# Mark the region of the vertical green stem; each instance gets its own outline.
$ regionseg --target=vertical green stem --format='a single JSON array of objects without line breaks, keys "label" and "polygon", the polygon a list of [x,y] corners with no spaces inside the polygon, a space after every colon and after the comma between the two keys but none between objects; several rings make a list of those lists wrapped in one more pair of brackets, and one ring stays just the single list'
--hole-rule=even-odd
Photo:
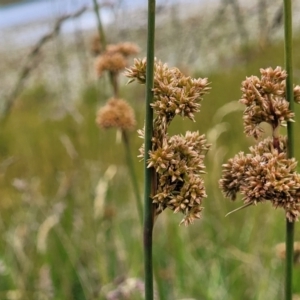
[{"label": "vertical green stem", "polygon": [[137,179],[131,154],[131,151],[129,142],[128,133],[127,132],[123,130],[122,135],[123,143],[125,147],[125,151],[126,159],[131,179],[136,200],[136,202],[138,213],[141,224],[143,223],[143,217],[142,200],[140,195],[138,183]]},{"label": "vertical green stem", "polygon": [[118,77],[119,74],[115,72],[110,71],[109,74],[109,76],[113,92],[113,96],[116,98],[118,98],[119,94],[119,90]]},{"label": "vertical green stem", "polygon": [[99,10],[99,6],[97,0],[93,0],[94,8],[95,13],[97,18],[98,28],[99,37],[103,48],[103,51],[106,47],[106,39],[103,27],[100,16]]},{"label": "vertical green stem", "polygon": [[153,133],[153,111],[150,105],[153,101],[153,97],[154,67],[154,52],[155,30],[155,14],[156,0],[148,0],[148,24],[147,47],[147,58],[146,81],[146,109],[145,132],[145,153],[144,166],[145,178],[144,201],[144,261],[145,283],[145,300],[153,300],[153,276],[152,253],[153,216],[153,208],[151,196],[153,172],[153,168],[147,168],[147,162],[152,145],[151,141]]},{"label": "vertical green stem", "polygon": [[[93,0],[95,14],[97,19],[98,27],[98,32],[102,48],[102,51],[105,51],[107,45],[106,38],[101,19],[99,11],[99,6],[97,0]],[[117,98],[119,93],[118,82],[118,74],[111,71],[109,73],[109,78],[113,92],[114,97],[116,97]]]},{"label": "vertical green stem", "polygon": [[[284,17],[285,39],[285,67],[288,75],[286,81],[286,97],[289,104],[289,108],[293,111],[294,104],[293,97],[293,80],[292,57],[292,5],[291,0],[284,0]],[[286,255],[285,294],[285,300],[292,300],[292,291],[293,269],[293,256],[294,234],[294,223],[286,219]],[[294,127],[292,122],[288,122],[287,126],[288,142],[288,157],[291,158],[294,156]]]}]

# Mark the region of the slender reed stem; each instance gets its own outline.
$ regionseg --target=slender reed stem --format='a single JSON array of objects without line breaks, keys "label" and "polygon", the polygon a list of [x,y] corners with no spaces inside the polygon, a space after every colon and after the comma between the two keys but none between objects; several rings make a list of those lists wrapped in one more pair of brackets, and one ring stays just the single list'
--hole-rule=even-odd
[{"label": "slender reed stem", "polygon": [[119,74],[111,71],[109,72],[109,76],[111,84],[113,90],[113,94],[115,98],[118,98],[119,94],[119,90],[118,77]]},{"label": "slender reed stem", "polygon": [[97,19],[98,27],[99,39],[100,37],[101,44],[104,50],[105,50],[106,46],[106,39],[103,27],[100,16],[99,10],[99,6],[97,0],[93,0],[95,14]]},{"label": "slender reed stem", "polygon": [[[293,80],[292,57],[292,5],[291,0],[284,0],[284,17],[285,39],[285,67],[288,75],[286,81],[286,97],[289,104],[290,110],[294,111],[293,90]],[[294,222],[290,222],[286,218],[286,254],[285,295],[286,300],[292,300],[292,291],[293,269],[293,257],[294,235]],[[288,122],[287,126],[288,144],[288,157],[291,158],[294,156],[294,127],[292,122]]]},{"label": "slender reed stem", "polygon": [[153,300],[153,276],[152,253],[153,216],[153,208],[151,196],[153,181],[153,168],[147,168],[147,161],[149,157],[149,152],[151,149],[152,143],[151,141],[153,133],[153,111],[150,105],[153,100],[153,96],[154,66],[154,51],[155,29],[155,14],[156,0],[148,0],[148,24],[147,47],[147,58],[146,81],[146,109],[145,132],[145,151],[144,168],[145,178],[144,201],[144,260],[145,282],[145,300]]},{"label": "slender reed stem", "polygon": [[[97,19],[98,27],[98,31],[103,53],[106,49],[107,43],[106,38],[99,11],[99,5],[97,1],[98,0],[93,0],[95,14]],[[114,97],[116,97],[117,98],[119,93],[118,78],[118,74],[115,73],[111,71],[109,71],[109,78],[113,92]]]},{"label": "slender reed stem", "polygon": [[138,182],[134,168],[133,160],[131,155],[131,151],[129,141],[128,134],[127,132],[123,130],[122,133],[122,138],[125,149],[125,151],[126,159],[131,179],[135,196],[136,200],[136,204],[138,212],[139,218],[142,225],[143,222],[143,215],[142,200],[140,195]]}]

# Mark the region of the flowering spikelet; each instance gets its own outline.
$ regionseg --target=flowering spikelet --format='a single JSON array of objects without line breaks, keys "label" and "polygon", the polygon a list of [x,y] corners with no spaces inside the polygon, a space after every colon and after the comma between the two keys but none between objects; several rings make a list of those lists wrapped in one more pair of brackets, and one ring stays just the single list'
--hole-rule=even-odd
[{"label": "flowering spikelet", "polygon": [[225,196],[232,200],[236,200],[236,195],[239,191],[244,197],[244,203],[256,204],[263,201],[268,200],[276,207],[283,207],[286,212],[286,217],[291,221],[298,220],[300,212],[300,176],[296,171],[297,163],[294,158],[291,159],[287,158],[286,149],[286,140],[280,137],[280,149],[274,149],[272,139],[269,138],[250,148],[251,153],[245,155],[242,151],[223,165],[223,175],[220,181],[220,186]]},{"label": "flowering spikelet", "polygon": [[[159,61],[156,61],[154,67],[154,100],[151,106],[157,116],[154,121],[153,126],[152,149],[149,154],[148,167],[152,167],[156,170],[157,187],[156,194],[152,196],[153,202],[156,206],[156,216],[168,207],[176,213],[181,212],[185,216],[181,222],[187,225],[191,224],[194,220],[200,218],[200,214],[203,208],[201,205],[203,198],[207,197],[203,180],[200,175],[204,173],[205,167],[203,161],[206,153],[210,147],[207,143],[204,135],[201,135],[197,132],[187,132],[185,136],[179,135],[169,137],[167,133],[168,126],[175,116],[177,115],[194,120],[194,113],[200,112],[200,103],[204,94],[209,90],[207,78],[194,79],[185,76],[176,68],[171,68]],[[146,81],[146,59],[141,60],[135,59],[134,66],[126,70],[126,76],[130,78],[130,82],[136,80],[143,85]],[[140,157],[144,158],[144,144],[140,149]],[[144,139],[144,131],[140,129],[139,134]]]},{"label": "flowering spikelet", "polygon": [[106,46],[106,51],[98,57],[95,64],[96,70],[99,77],[102,76],[104,71],[109,71],[115,73],[122,71],[126,67],[128,63],[127,58],[130,55],[135,54],[139,52],[138,46],[134,44],[129,42],[124,43],[114,44]]},{"label": "flowering spikelet", "polygon": [[[246,105],[243,120],[244,118],[245,134],[252,135],[256,140],[261,134],[262,130],[259,126],[261,122],[267,122],[272,127],[272,138],[268,138],[251,147],[249,154],[239,153],[223,165],[223,172],[222,177],[219,182],[221,189],[226,197],[235,200],[238,192],[242,194],[245,205],[257,204],[258,202],[270,201],[275,208],[280,207],[284,208],[286,214],[286,218],[291,222],[297,221],[300,214],[300,174],[296,173],[297,161],[293,158],[288,158],[287,151],[287,139],[279,135],[278,129],[280,125],[285,125],[287,121],[293,121],[294,113],[289,110],[289,102],[285,99],[286,89],[286,85],[285,80],[287,76],[286,72],[279,67],[275,69],[269,68],[260,70],[261,74],[261,79],[255,76],[248,77],[242,84],[242,90],[243,94],[240,102]],[[300,86],[294,86],[294,100],[299,103],[300,95]]]},{"label": "flowering spikelet", "polygon": [[[200,110],[200,102],[202,101],[203,97],[209,90],[207,78],[201,79],[203,78],[194,79],[188,76],[184,76],[178,68],[168,68],[167,64],[164,64],[160,61],[156,61],[154,67],[154,101],[151,105],[155,112],[160,116],[165,117],[165,121],[169,122],[177,115],[185,116],[194,121],[194,113],[199,112]],[[125,75],[131,79],[129,82],[136,80],[140,83],[144,84],[146,81],[146,59],[134,59],[134,66],[126,70]]]},{"label": "flowering spikelet", "polygon": [[[274,68],[260,69],[261,79],[256,76],[247,77],[245,81],[243,81],[241,89],[243,93],[242,97],[239,101],[247,106],[244,112],[244,126],[246,135],[252,136],[256,139],[261,136],[263,129],[259,127],[260,123],[265,122],[269,123],[273,129],[277,128],[280,125],[284,127],[287,121],[293,121],[294,113],[289,110],[289,104],[285,97],[285,80],[287,76],[286,72],[279,67]],[[294,98],[296,102],[300,102],[300,87],[296,86],[294,89]]]},{"label": "flowering spikelet", "polygon": [[96,123],[101,127],[106,129],[109,128],[114,127],[118,128],[122,130],[131,130],[135,127],[136,123],[134,115],[134,112],[132,108],[125,100],[116,98],[110,98],[104,107],[100,108],[97,114]]},{"label": "flowering spikelet", "polygon": [[203,165],[204,155],[209,148],[204,135],[201,135],[197,132],[190,132],[188,131],[185,136],[176,135],[168,138],[162,148],[160,147],[150,153],[150,157],[148,161],[148,167],[154,167],[158,175],[158,188],[157,193],[153,198],[153,203],[157,203],[157,213],[159,213],[167,207],[173,210],[175,213],[182,212],[186,217],[181,221],[187,225],[195,219],[200,217],[202,199],[206,197],[204,182],[200,175],[204,173],[205,166]]},{"label": "flowering spikelet", "polygon": [[130,42],[123,42],[121,43],[108,45],[106,50],[110,53],[117,52],[122,54],[123,56],[128,57],[128,56],[136,54],[140,52],[140,48],[135,44]]},{"label": "flowering spikelet", "polygon": [[109,53],[111,52],[106,52],[101,55],[100,55],[96,61],[96,70],[99,77],[102,76],[104,71],[110,71],[115,73],[119,72],[124,69],[127,65],[127,61],[126,59],[121,53],[115,52]]}]

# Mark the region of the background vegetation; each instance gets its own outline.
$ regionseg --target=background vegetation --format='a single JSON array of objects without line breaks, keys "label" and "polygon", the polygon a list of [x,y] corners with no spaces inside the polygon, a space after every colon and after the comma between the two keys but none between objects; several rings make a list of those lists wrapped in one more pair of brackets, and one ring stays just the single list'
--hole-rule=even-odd
[{"label": "background vegetation", "polygon": [[[114,130],[100,131],[95,124],[95,113],[111,94],[108,77],[97,80],[93,67],[94,59],[90,51],[91,33],[77,31],[72,37],[56,36],[45,46],[35,60],[37,67],[32,69],[8,116],[2,118],[0,130],[0,234],[0,299],[126,299],[112,297],[111,291],[115,290],[129,278],[143,278],[142,249],[142,233],[123,151],[118,135]],[[182,16],[180,8],[172,5],[162,7],[163,13],[158,12],[156,45],[158,58],[192,76],[208,77],[213,90],[203,100],[202,112],[194,123],[177,119],[170,130],[174,133],[196,130],[207,134],[208,139],[213,145],[206,160],[207,169],[206,182],[208,197],[204,203],[205,208],[202,219],[187,228],[178,225],[182,217],[166,211],[159,217],[154,229],[154,260],[156,264],[156,287],[161,299],[259,299],[282,299],[284,280],[284,264],[276,253],[275,246],[285,240],[285,219],[283,210],[275,210],[267,203],[246,209],[225,218],[225,214],[240,205],[242,201],[231,203],[223,198],[218,188],[222,162],[239,151],[246,151],[254,141],[245,137],[242,125],[242,111],[237,102],[241,94],[240,85],[247,75],[259,75],[259,68],[283,66],[284,60],[281,22],[276,25],[276,14],[280,8],[280,0],[265,9],[264,21],[255,21],[259,11],[257,7],[237,6],[238,1],[223,1],[211,11],[209,6],[193,6]],[[25,64],[30,47],[9,48],[9,44],[1,48],[1,56],[5,57],[1,74],[1,102],[5,102],[13,89],[21,67]],[[130,41],[139,44],[142,50],[140,57],[145,56],[145,39],[144,12],[140,10],[140,18],[121,26],[123,15],[107,29],[109,42]],[[121,96],[129,101],[135,109],[138,127],[142,128],[144,120],[144,87],[124,84],[121,89]],[[294,82],[300,84],[300,40],[295,33],[294,48]],[[134,131],[130,136],[133,156],[137,156],[141,141]],[[300,294],[300,271],[298,262],[294,276],[294,292]],[[142,165],[136,158],[135,165],[142,191],[143,176]],[[296,107],[296,133],[300,131],[299,107]],[[300,159],[300,139],[296,137],[296,159]],[[137,289],[128,299],[142,299]],[[241,20],[232,19],[237,7]],[[260,24],[267,24],[268,31],[264,35]],[[296,240],[300,239],[300,232],[296,226]]]}]

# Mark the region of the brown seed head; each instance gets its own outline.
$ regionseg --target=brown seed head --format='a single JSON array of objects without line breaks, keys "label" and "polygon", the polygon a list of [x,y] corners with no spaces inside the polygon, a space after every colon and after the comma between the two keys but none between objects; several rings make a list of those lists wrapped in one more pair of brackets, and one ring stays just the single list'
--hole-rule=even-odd
[{"label": "brown seed head", "polygon": [[97,114],[96,122],[100,128],[101,127],[105,129],[113,127],[118,128],[122,130],[131,130],[135,127],[136,123],[133,110],[131,106],[123,99],[111,98],[104,107],[100,108]]},{"label": "brown seed head", "polygon": [[[181,211],[185,216],[181,223],[188,225],[192,223],[195,219],[200,218],[200,214],[203,209],[201,205],[203,198],[207,197],[206,194],[203,180],[200,175],[205,173],[204,157],[210,146],[207,143],[204,135],[201,135],[197,132],[187,132],[185,136],[177,135],[169,137],[167,133],[168,126],[174,117],[178,115],[194,120],[194,114],[200,111],[200,103],[203,97],[209,90],[207,78],[201,78],[195,79],[185,76],[176,68],[170,68],[165,64],[160,61],[155,61],[154,68],[154,101],[151,106],[157,115],[153,123],[152,149],[149,154],[148,167],[152,167],[155,169],[157,178],[157,189],[154,196],[152,196],[153,202],[156,206],[156,216],[168,207],[176,213]],[[135,59],[132,67],[126,69],[125,75],[130,78],[129,83],[136,80],[143,85],[146,81],[146,59]],[[144,158],[144,145],[140,149],[140,158]],[[139,133],[142,138],[144,137],[144,130],[140,130]]]},{"label": "brown seed head", "polygon": [[121,43],[108,45],[106,49],[107,52],[111,53],[116,52],[120,53],[125,57],[136,54],[140,52],[140,48],[135,44],[130,42],[123,42]]},{"label": "brown seed head", "polygon": [[187,132],[185,136],[176,135],[166,139],[163,147],[158,147],[156,150],[150,151],[150,157],[148,161],[148,167],[152,167],[156,170],[158,178],[158,183],[157,194],[153,196],[153,203],[157,203],[157,215],[167,207],[173,210],[175,213],[182,212],[185,216],[182,222],[186,225],[192,223],[194,219],[200,218],[201,207],[202,199],[206,197],[204,182],[200,175],[204,173],[205,167],[203,163],[204,157],[210,146],[206,142],[205,136],[201,135],[197,132]]},{"label": "brown seed head", "polygon": [[[96,70],[99,77],[103,75],[103,71],[108,71],[112,72],[117,73],[123,70],[127,65],[127,57],[130,55],[136,54],[139,52],[139,48],[136,44],[128,42],[123,43],[115,44],[108,45],[105,52],[99,56],[96,62]],[[94,44],[97,45],[97,40]]]},{"label": "brown seed head", "polygon": [[[260,69],[261,77],[260,79],[255,76],[247,77],[245,81],[243,81],[241,89],[243,93],[242,97],[239,101],[244,104],[245,104],[246,108],[244,112],[244,122],[245,132],[248,136],[252,136],[257,139],[263,131],[261,127],[259,127],[260,123],[265,122],[269,123],[272,127],[274,129],[281,125],[284,126],[287,121],[292,121],[294,116],[293,112],[289,110],[289,104],[285,97],[286,91],[285,84],[285,80],[287,76],[286,72],[279,67],[274,68]],[[295,87],[295,98],[298,99],[299,95],[297,87]]]},{"label": "brown seed head", "polygon": [[[166,117],[168,123],[176,114],[194,120],[194,113],[199,112],[200,110],[200,102],[202,101],[203,97],[209,90],[207,77],[203,79],[201,78],[195,79],[185,76],[176,68],[170,68],[165,64],[160,61],[156,61],[154,67],[154,101],[151,105],[155,112],[162,117]],[[126,70],[125,75],[130,79],[129,83],[135,80],[143,84],[146,82],[146,59],[141,60],[135,59],[134,61],[134,65]]]},{"label": "brown seed head", "polygon": [[239,191],[243,196],[244,203],[256,204],[259,202],[270,201],[274,207],[281,207],[285,209],[287,218],[292,222],[297,221],[300,214],[300,176],[296,171],[297,162],[293,159],[287,158],[286,151],[286,139],[280,137],[279,149],[274,149],[272,139],[266,139],[255,146],[250,148],[251,153],[246,155],[242,152],[240,153],[223,165],[223,174],[221,180],[219,181],[220,187],[226,197],[235,200]]},{"label": "brown seed head", "polygon": [[123,70],[127,65],[127,61],[125,57],[120,53],[119,52],[115,52],[109,53],[111,52],[105,52],[97,58],[95,65],[98,76],[100,77],[102,76],[104,71],[110,71],[114,73],[117,73]]}]

